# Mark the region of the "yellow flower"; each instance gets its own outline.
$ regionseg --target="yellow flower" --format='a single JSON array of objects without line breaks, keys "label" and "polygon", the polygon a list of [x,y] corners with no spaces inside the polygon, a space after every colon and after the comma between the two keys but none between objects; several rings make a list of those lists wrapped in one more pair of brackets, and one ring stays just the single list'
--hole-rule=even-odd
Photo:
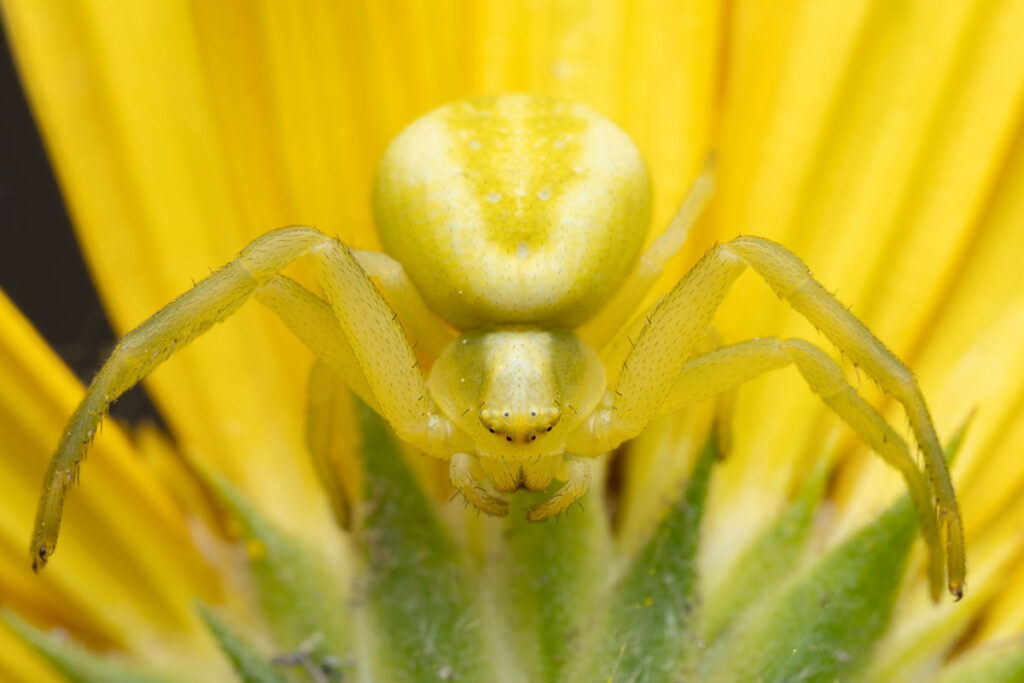
[{"label": "yellow flower", "polygon": [[[662,293],[714,242],[753,233],[784,243],[917,373],[941,435],[951,438],[976,410],[953,470],[967,534],[969,571],[965,600],[930,604],[920,549],[913,555],[890,620],[855,672],[872,680],[927,680],[997,658],[1006,681],[1024,669],[1024,459],[1024,388],[1024,280],[1019,273],[1024,244],[1024,1],[935,2],[457,2],[116,2],[112,0],[1,0],[4,23],[86,258],[114,327],[123,334],[265,230],[287,224],[311,224],[360,248],[378,249],[368,202],[373,167],[388,141],[415,116],[458,96],[509,91],[540,92],[584,102],[621,124],[643,151],[655,183],[654,229],[664,226],[710,149],[718,152],[718,191],[707,214],[660,284]],[[308,576],[331,575],[348,626],[311,628],[323,604],[291,616],[308,634],[355,644],[338,666],[392,674],[401,669],[359,636],[361,571],[380,549],[337,524],[330,504],[365,496],[350,470],[340,478],[345,494],[323,489],[304,446],[305,383],[312,357],[268,312],[252,304],[176,356],[146,381],[173,439],[108,423],[69,502],[60,553],[41,576],[32,575],[25,551],[45,462],[83,390],[8,301],[0,301],[0,501],[0,677],[18,682],[82,677],[40,629],[57,629],[102,657],[78,666],[113,680],[138,670],[172,672],[184,680],[224,680],[230,668],[209,631],[224,625],[194,600],[215,605],[265,653],[281,647],[280,630],[250,625],[289,612],[254,598],[284,546]],[[729,629],[758,633],[756,616],[770,613],[732,604],[738,558],[774,528],[777,516],[825,493],[787,575],[805,572],[882,513],[904,490],[902,482],[788,370],[753,381],[737,394],[731,453],[711,474],[698,555],[699,592],[719,622],[699,626],[712,652]],[[697,411],[657,424],[610,464],[610,481],[597,483],[586,512],[534,528],[464,515],[432,462],[412,463],[469,566],[454,593],[471,605],[474,656],[512,679],[566,674],[562,603],[507,604],[499,590],[515,579],[534,587],[542,558],[502,568],[493,559],[555,547],[572,553],[581,577],[547,577],[580,604],[608,587],[597,566],[642,555],[652,531],[700,458],[707,421]],[[819,335],[750,275],[742,279],[715,320],[722,339]],[[898,426],[904,417],[865,380],[857,387]],[[729,667],[694,657],[679,663],[714,678]],[[350,469],[355,444],[340,443],[336,458]],[[608,532],[601,495],[615,505]],[[367,589],[372,603],[386,606],[389,596]],[[443,665],[432,670],[439,680],[459,673]],[[376,638],[391,627],[377,614]],[[244,557],[230,540],[247,537]]]}]

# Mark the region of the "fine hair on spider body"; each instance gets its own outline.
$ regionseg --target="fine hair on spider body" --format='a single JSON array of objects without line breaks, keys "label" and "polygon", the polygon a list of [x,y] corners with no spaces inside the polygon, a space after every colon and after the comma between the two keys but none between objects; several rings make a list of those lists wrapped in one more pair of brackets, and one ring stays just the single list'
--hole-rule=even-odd
[{"label": "fine hair on spider body", "polygon": [[[645,316],[634,319],[635,309],[682,243],[714,189],[710,169],[699,176],[667,228],[643,251],[651,210],[651,185],[641,154],[624,131],[584,105],[531,95],[504,95],[459,100],[420,117],[391,143],[378,167],[373,194],[374,216],[386,253],[356,250],[308,226],[283,227],[256,238],[234,260],[209,275],[122,338],[75,411],[47,471],[31,546],[33,566],[40,569],[55,550],[65,494],[74,482],[87,447],[108,406],[177,350],[231,315],[251,297],[273,311],[318,358],[313,372],[334,374],[390,424],[397,436],[429,455],[449,462],[450,482],[473,506],[490,515],[508,514],[507,494],[562,484],[551,497],[527,510],[530,521],[549,520],[580,500],[590,487],[591,461],[641,433],[654,418],[722,394],[767,371],[793,365],[815,394],[905,479],[929,553],[930,589],[937,599],[944,584],[959,599],[965,574],[962,524],[942,449],[915,375],[813,277],[802,260],[772,240],[746,235],[712,247]],[[748,268],[904,407],[925,468],[918,467],[906,440],[848,383],[836,362],[818,346],[801,339],[760,338],[705,348],[712,319],[737,277]],[[321,292],[313,292],[281,273],[300,257],[313,263]],[[436,361],[425,376],[409,338]]]}]

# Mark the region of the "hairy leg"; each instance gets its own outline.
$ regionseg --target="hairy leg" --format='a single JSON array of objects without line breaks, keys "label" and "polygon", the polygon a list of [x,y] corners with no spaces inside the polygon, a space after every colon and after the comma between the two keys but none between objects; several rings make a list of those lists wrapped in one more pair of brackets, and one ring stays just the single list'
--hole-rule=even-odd
[{"label": "hairy leg", "polygon": [[294,227],[273,232],[256,239],[233,261],[205,278],[122,338],[109,358],[93,380],[82,402],[73,414],[46,474],[43,493],[38,507],[31,549],[34,570],[43,566],[55,548],[66,491],[77,481],[79,469],[86,450],[110,404],[154,369],[176,351],[236,311],[257,287],[325,237],[312,229]]},{"label": "hairy leg", "polygon": [[454,487],[471,503],[480,510],[490,515],[503,516],[508,513],[508,503],[503,499],[495,496],[486,491],[479,482],[485,477],[480,469],[473,456],[463,452],[458,452],[453,455],[450,461],[449,477]]},{"label": "hairy leg", "polygon": [[938,526],[927,482],[912,458],[906,443],[881,416],[856,391],[844,378],[841,370],[834,360],[813,344],[797,339],[761,338],[723,347],[699,356],[687,362],[678,376],[661,412],[666,414],[731,390],[763,373],[790,365],[795,366],[813,391],[877,453],[903,476],[918,512],[923,536],[929,551],[930,585],[933,598],[937,599],[941,592],[944,578],[944,564]]},{"label": "hairy leg", "polygon": [[736,278],[748,266],[757,272],[779,296],[788,301],[885,390],[903,404],[924,459],[946,539],[950,591],[957,596],[962,594],[965,568],[962,524],[945,460],[921,392],[912,373],[893,353],[812,277],[804,262],[783,247],[764,238],[742,237],[711,249],[651,311],[634,339],[629,339],[630,348],[614,388],[611,408],[597,411],[584,425],[579,434],[570,436],[570,449],[603,452],[640,433],[669,396],[673,384]]},{"label": "hairy leg", "polygon": [[73,415],[47,471],[30,549],[36,570],[44,565],[55,549],[66,492],[78,480],[78,472],[88,446],[110,404],[179,349],[236,311],[255,291],[278,276],[279,272],[300,256],[309,255],[316,261],[319,278],[330,306],[349,343],[378,409],[401,437],[431,452],[441,451],[454,430],[442,416],[434,414],[415,356],[393,311],[359,265],[349,249],[336,240],[305,226],[294,226],[269,232],[250,243],[234,260],[207,277],[123,337],[92,382],[81,404]]},{"label": "hairy leg", "polygon": [[725,245],[723,249],[737,256],[759,274],[777,294],[811,322],[859,367],[904,406],[912,429],[923,454],[925,467],[935,496],[947,544],[950,591],[959,598],[962,594],[965,575],[965,554],[962,524],[946,461],[925,401],[915,376],[881,341],[814,279],[806,265],[796,256],[776,243],[758,237],[741,237]]},{"label": "hairy leg", "polygon": [[404,268],[399,262],[388,255],[381,252],[358,250],[353,253],[363,269],[370,276],[377,279],[417,347],[421,347],[435,359],[456,336],[445,320],[433,313],[427,306],[407,276]]},{"label": "hairy leg", "polygon": [[[450,427],[445,420],[434,414],[433,402],[428,398],[429,412],[424,415],[406,413],[407,422],[402,422],[400,417],[381,405],[366,373],[366,366],[357,358],[349,337],[341,325],[330,304],[286,276],[280,275],[262,286],[256,293],[257,300],[275,312],[298,339],[304,343],[320,361],[324,362],[338,378],[342,378],[353,392],[379,414],[385,417],[400,436],[420,447],[430,455],[447,460],[453,451],[472,449],[472,442],[461,432]],[[410,349],[411,365],[407,368],[391,368],[401,374],[414,373],[422,384],[422,378]],[[414,431],[403,435],[400,427],[411,424]],[[391,396],[384,390],[385,398]]]},{"label": "hairy leg", "polygon": [[[318,359],[318,363],[323,363],[338,377],[343,379],[352,391],[369,406],[379,413],[376,399],[343,330],[338,323],[330,304],[286,276],[281,275],[271,280],[257,290],[255,294],[256,299],[275,313],[296,337],[306,345]],[[314,373],[319,374],[323,370],[314,368]]]},{"label": "hairy leg", "polygon": [[564,471],[559,473],[557,478],[566,482],[549,499],[530,508],[527,513],[527,519],[532,522],[544,521],[560,514],[585,495],[589,489],[591,480],[590,464],[583,460],[567,456],[563,463]]}]

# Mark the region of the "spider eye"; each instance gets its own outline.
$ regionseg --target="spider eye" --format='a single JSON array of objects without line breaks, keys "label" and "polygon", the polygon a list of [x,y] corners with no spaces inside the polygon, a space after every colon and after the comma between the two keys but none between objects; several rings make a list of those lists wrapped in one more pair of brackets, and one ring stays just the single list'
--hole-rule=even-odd
[{"label": "spider eye", "polygon": [[536,438],[536,434],[531,434],[529,440],[531,441],[535,441],[537,437]]},{"label": "spider eye", "polygon": [[554,425],[547,427],[546,431],[549,432],[552,430],[553,426]]},{"label": "spider eye", "polygon": [[513,439],[511,435],[507,435],[506,437],[506,441],[511,442]]},{"label": "spider eye", "polygon": [[490,433],[495,433],[495,430],[493,428],[489,428]]}]

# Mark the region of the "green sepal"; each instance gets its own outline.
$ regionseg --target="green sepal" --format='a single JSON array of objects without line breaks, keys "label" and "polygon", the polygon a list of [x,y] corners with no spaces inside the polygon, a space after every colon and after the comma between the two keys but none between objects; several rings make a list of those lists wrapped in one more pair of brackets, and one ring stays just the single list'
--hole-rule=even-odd
[{"label": "green sepal", "polygon": [[[798,680],[848,680],[862,673],[890,622],[917,530],[917,513],[906,494],[871,523],[774,592],[769,592],[708,648],[700,666],[700,680],[723,681],[755,679],[763,682]],[[962,447],[972,416],[967,417],[946,444],[947,463],[952,464]]]},{"label": "green sepal", "polygon": [[817,680],[847,680],[861,671],[890,621],[917,529],[917,517],[908,497],[904,497],[875,520],[792,580],[764,598],[710,648],[702,667],[702,680],[715,681],[757,680],[764,681]]},{"label": "green sepal", "polygon": [[398,446],[385,421],[359,401],[359,410],[365,471],[364,478],[365,497],[358,529],[366,557],[366,595],[375,621],[378,652],[376,663],[387,670],[378,673],[378,680],[402,681],[451,680],[483,680],[481,624],[473,604],[474,588],[453,541],[437,518],[434,505],[426,496],[405,463]]},{"label": "green sepal", "polygon": [[734,621],[750,606],[793,573],[799,565],[817,509],[823,495],[829,469],[829,458],[821,457],[796,499],[787,506],[741,555],[705,604],[701,621],[702,638],[704,642],[713,642],[729,624]]},{"label": "green sepal", "polygon": [[4,609],[0,613],[0,618],[14,631],[72,682],[80,683],[181,683],[184,679],[132,662],[122,660],[110,653],[97,653],[64,637],[60,637],[34,627],[14,612]]},{"label": "green sepal", "polygon": [[489,564],[494,569],[485,579],[490,592],[504,616],[505,639],[525,680],[557,681],[566,679],[566,668],[578,655],[581,634],[592,619],[591,608],[603,585],[612,563],[610,530],[601,503],[601,491],[596,487],[578,503],[554,519],[539,523],[527,521],[527,508],[549,499],[561,484],[556,481],[547,492],[519,492],[510,497],[510,512],[505,522],[501,542]]},{"label": "green sepal", "polygon": [[241,526],[248,550],[250,568],[259,603],[276,642],[282,653],[294,652],[314,638],[319,642],[314,654],[318,657],[333,656],[339,662],[351,661],[350,628],[347,622],[347,598],[342,581],[332,569],[325,557],[314,552],[267,520],[248,499],[226,479],[217,473],[205,472],[205,477]]},{"label": "green sepal", "polygon": [[587,673],[575,676],[578,681],[673,681],[693,653],[688,649],[696,644],[694,614],[697,601],[697,550],[710,476],[718,452],[717,441],[712,433],[698,456],[685,490],[660,523],[652,537],[635,557],[626,573],[614,588],[607,605],[607,618],[603,634],[599,635]]},{"label": "green sepal", "polygon": [[1014,683],[1024,680],[1024,644],[1016,642],[1008,646],[992,651],[985,645],[979,645],[979,651],[966,655],[956,660],[938,676],[935,683]]},{"label": "green sepal", "polygon": [[209,606],[201,602],[196,602],[196,609],[232,665],[239,679],[244,683],[286,683],[286,679],[265,656],[261,655],[247,639],[235,630]]}]

